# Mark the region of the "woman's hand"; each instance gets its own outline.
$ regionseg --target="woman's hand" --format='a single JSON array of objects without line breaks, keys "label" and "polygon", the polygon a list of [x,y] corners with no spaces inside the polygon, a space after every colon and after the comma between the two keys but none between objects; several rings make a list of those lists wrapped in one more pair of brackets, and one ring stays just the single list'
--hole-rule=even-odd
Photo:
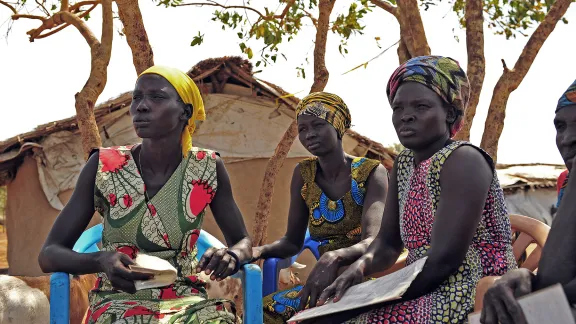
[{"label": "woman's hand", "polygon": [[532,281],[534,276],[532,272],[526,269],[518,269],[509,272],[495,282],[493,286],[487,290],[484,300],[481,318],[481,323],[486,324],[527,324],[527,321],[521,308],[516,299],[532,292]]},{"label": "woman's hand", "polygon": [[356,285],[362,282],[364,277],[362,261],[359,260],[346,269],[334,282],[323,291],[319,298],[318,305],[323,305],[328,299],[333,297],[333,301],[335,302],[339,301],[344,294],[351,286]]},{"label": "woman's hand", "polygon": [[134,264],[134,262],[128,255],[118,252],[99,252],[102,254],[97,258],[102,272],[104,272],[114,288],[132,294],[136,292],[136,289],[134,283],[135,280],[148,280],[153,278],[152,274],[144,273],[130,270],[129,266]]},{"label": "woman's hand", "polygon": [[198,264],[196,271],[197,272],[205,271],[206,276],[211,274],[210,279],[220,281],[235,273],[238,266],[237,261],[229,252],[228,248],[219,249],[212,247],[205,252]]},{"label": "woman's hand", "polygon": [[263,250],[263,246],[252,247],[252,258],[250,261],[250,263],[252,263],[257,261],[262,258],[261,257]]},{"label": "woman's hand", "polygon": [[328,252],[323,254],[309,275],[305,285],[303,287],[299,294],[300,296],[300,301],[299,310],[303,310],[307,305],[311,308],[317,305],[318,298],[324,289],[334,282],[337,277],[339,266],[339,258],[334,252]]}]

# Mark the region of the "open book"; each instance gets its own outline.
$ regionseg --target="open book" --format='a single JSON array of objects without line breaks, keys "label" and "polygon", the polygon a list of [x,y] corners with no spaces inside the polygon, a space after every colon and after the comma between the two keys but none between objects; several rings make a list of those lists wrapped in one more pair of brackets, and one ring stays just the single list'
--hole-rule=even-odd
[{"label": "open book", "polygon": [[177,279],[177,270],[166,260],[153,256],[139,253],[134,260],[135,264],[130,266],[130,270],[154,275],[154,278],[147,280],[134,282],[136,290],[163,287],[171,285]]},{"label": "open book", "polygon": [[297,314],[287,321],[290,323],[355,309],[367,306],[400,299],[415,278],[422,270],[428,257],[424,257],[409,265],[399,270],[388,275],[374,280],[370,280],[360,284],[350,287],[338,302],[334,304],[331,299],[323,305],[318,307],[311,308]]},{"label": "open book", "polygon": [[[553,286],[543,289],[522,297],[517,300],[524,313],[528,324],[541,324],[548,323],[575,324],[571,309],[561,284],[558,284]],[[480,324],[481,313],[477,312],[469,315],[469,324]]]}]

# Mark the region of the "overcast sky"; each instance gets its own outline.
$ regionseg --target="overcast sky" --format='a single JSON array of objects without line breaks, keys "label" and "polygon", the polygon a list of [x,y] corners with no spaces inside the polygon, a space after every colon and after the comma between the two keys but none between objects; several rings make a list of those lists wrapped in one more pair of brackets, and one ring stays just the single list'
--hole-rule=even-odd
[{"label": "overcast sky", "polygon": [[[70,27],[48,38],[29,43],[26,31],[39,26],[37,21],[20,20],[13,23],[10,34],[5,37],[11,12],[0,5],[0,33],[0,88],[2,92],[0,99],[0,140],[31,130],[37,125],[75,115],[74,96],[86,81],[90,67],[90,53],[85,41],[74,28]],[[576,25],[576,5],[572,5],[566,17],[571,23],[567,25],[560,23],[545,44],[524,81],[512,95],[508,103],[504,130],[500,142],[498,156],[500,163],[563,163],[554,143],[555,131],[552,123],[557,99],[576,78],[576,64],[574,60]],[[354,130],[386,145],[398,142],[391,120],[391,110],[385,95],[386,82],[398,63],[395,47],[369,64],[366,69],[361,68],[347,74],[343,73],[375,56],[383,50],[376,46],[375,37],[380,37],[380,45],[385,48],[395,43],[399,37],[399,27],[394,18],[377,7],[363,22],[367,25],[364,35],[355,36],[348,43],[350,53],[343,58],[338,52],[339,38],[330,33],[326,59],[331,78],[325,90],[341,95],[352,111]],[[169,65],[185,70],[206,58],[241,54],[236,32],[222,30],[219,24],[210,20],[214,9],[189,7],[171,8],[157,7],[150,1],[140,1],[145,24],[154,51],[156,64]],[[304,96],[312,85],[313,65],[304,63],[307,55],[311,60],[315,30],[308,21],[307,27],[291,42],[280,48],[289,60],[278,59],[278,64],[264,68],[257,76],[278,85],[300,97]],[[479,145],[493,88],[502,72],[501,59],[505,59],[509,67],[513,66],[528,39],[521,36],[514,40],[507,40],[487,29],[485,49],[486,61],[486,77],[472,132],[472,142]],[[422,13],[432,54],[449,56],[457,60],[465,67],[467,62],[464,30],[459,30],[456,16],[446,4]],[[107,86],[98,102],[102,102],[132,88],[136,79],[130,51],[125,39],[115,33]],[[101,12],[95,9],[88,24],[96,34],[100,34]],[[190,41],[199,32],[205,35],[205,42],[200,46],[190,47]],[[351,0],[341,0],[336,3],[334,14],[346,10]],[[306,79],[299,78],[295,69],[303,63],[306,69]],[[262,44],[255,41],[249,44],[256,51]],[[263,0],[251,2],[260,5]]]}]

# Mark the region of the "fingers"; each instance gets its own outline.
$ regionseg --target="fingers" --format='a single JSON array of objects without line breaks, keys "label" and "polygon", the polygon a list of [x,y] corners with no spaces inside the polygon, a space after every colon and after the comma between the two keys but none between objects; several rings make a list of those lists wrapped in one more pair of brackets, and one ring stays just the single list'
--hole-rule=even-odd
[{"label": "fingers", "polygon": [[485,298],[484,297],[485,300],[483,304],[480,321],[481,324],[497,324],[497,318],[492,305],[492,301]]},{"label": "fingers", "polygon": [[334,284],[336,284],[336,281],[335,283],[329,286],[321,293],[318,301],[318,305],[320,306],[326,303],[326,301],[334,296],[335,289]]},{"label": "fingers", "polygon": [[223,275],[227,270],[232,258],[229,254],[224,254],[219,264],[216,265],[216,269],[212,272],[211,280],[219,280],[223,279]]},{"label": "fingers", "polygon": [[128,280],[120,277],[115,277],[109,281],[111,282],[111,283],[114,288],[128,293],[133,294],[136,292],[136,289],[133,281]]},{"label": "fingers", "polygon": [[338,281],[335,288],[334,293],[334,302],[338,302],[342,297],[348,288],[352,285],[351,281],[347,278],[344,279],[339,281]]},{"label": "fingers", "polygon": [[[223,258],[226,254],[226,249],[220,249],[213,252],[210,259],[207,265],[202,269],[204,270],[206,275],[210,275],[211,274],[216,270],[218,266],[222,261]],[[214,279],[211,280],[215,280],[215,276],[214,275]]]},{"label": "fingers", "polygon": [[[519,304],[515,298],[511,290],[506,289],[508,292],[502,295],[502,303],[512,320],[510,323],[519,324],[528,324],[527,320]],[[506,324],[505,321],[501,323]]]},{"label": "fingers", "polygon": [[315,289],[312,289],[310,293],[310,299],[309,297],[308,307],[311,308],[316,307],[317,305],[318,294],[317,291],[319,290]]},{"label": "fingers", "polygon": [[216,248],[210,248],[206,250],[204,254],[201,258],[197,266],[196,272],[200,272],[206,268],[211,259],[213,255],[217,250]]},{"label": "fingers", "polygon": [[118,253],[119,255],[119,259],[121,262],[125,267],[130,267],[128,266],[132,265],[136,263],[127,255],[123,253]]},{"label": "fingers", "polygon": [[298,311],[301,311],[305,309],[307,305],[310,294],[310,291],[308,286],[306,285],[304,285],[299,293],[300,301],[298,307]]},{"label": "fingers", "polygon": [[233,274],[235,269],[236,269],[236,260],[233,258],[231,258],[225,271],[220,277],[221,278],[217,280],[222,280],[229,276]]}]

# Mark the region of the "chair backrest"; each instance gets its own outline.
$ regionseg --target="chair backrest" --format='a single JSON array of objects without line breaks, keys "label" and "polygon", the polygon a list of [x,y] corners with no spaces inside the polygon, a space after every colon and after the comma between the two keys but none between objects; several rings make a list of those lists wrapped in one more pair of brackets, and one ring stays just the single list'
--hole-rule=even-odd
[{"label": "chair backrest", "polygon": [[537,245],[532,252],[527,256],[526,260],[522,263],[521,267],[534,271],[537,269],[541,254],[543,248],[550,230],[549,226],[538,220],[527,216],[512,214],[510,216],[512,231],[520,233],[513,242],[513,254],[518,262],[531,244],[535,243]]}]

